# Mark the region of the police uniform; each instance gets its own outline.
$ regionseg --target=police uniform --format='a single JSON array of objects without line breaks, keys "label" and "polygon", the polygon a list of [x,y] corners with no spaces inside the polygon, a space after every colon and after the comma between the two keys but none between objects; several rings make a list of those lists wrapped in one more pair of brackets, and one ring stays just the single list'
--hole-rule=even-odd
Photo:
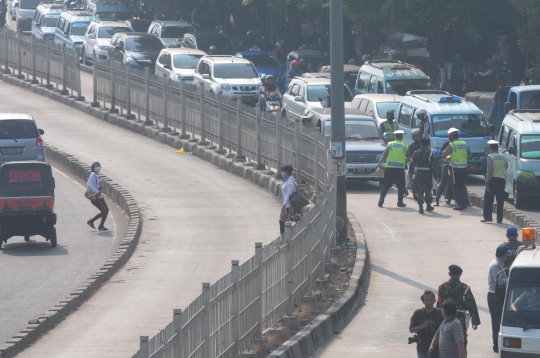
[{"label": "police uniform", "polygon": [[[414,163],[411,162],[407,170],[406,175],[405,183],[406,189],[412,188],[411,187],[411,178],[414,173],[415,169]],[[415,151],[421,148],[420,141],[420,140],[410,143],[406,156],[409,160],[412,159],[412,156]]]},{"label": "police uniform", "polygon": [[[474,325],[480,325],[480,322],[478,310],[475,299],[469,286],[458,279],[450,278],[451,279],[441,284],[439,287],[436,306],[440,309],[445,301],[451,301],[455,303],[458,311],[457,316],[463,327],[465,345],[467,345],[467,324],[469,314],[473,326]],[[458,265],[450,265],[449,268],[450,273],[455,275],[463,273],[463,271]]]},{"label": "police uniform", "polygon": [[[505,197],[505,186],[506,182],[505,180],[508,163],[504,155],[496,151],[492,151],[487,157],[486,189],[484,194],[483,217],[482,222],[489,222],[493,221],[492,215],[493,213],[493,203],[496,198],[497,204],[497,223],[502,223],[503,217],[503,208]],[[491,140],[487,142],[490,146],[499,144],[496,140]]]},{"label": "police uniform", "polygon": [[[403,199],[405,191],[405,171],[406,155],[408,146],[400,140],[396,140],[389,143],[388,144],[383,154],[381,161],[385,161],[386,164],[384,174],[384,178],[381,187],[380,197],[378,206],[382,207],[385,198],[388,191],[395,182],[398,189],[398,206],[403,207],[407,205],[403,203]],[[393,134],[403,136],[404,132],[400,130],[396,130]]]},{"label": "police uniform", "polygon": [[[443,159],[450,155],[450,161],[449,166],[452,177],[452,185],[453,193],[456,204],[453,210],[462,210],[466,208],[468,200],[467,201],[466,178],[467,174],[466,170],[468,159],[468,155],[467,144],[458,137],[451,141],[448,147],[443,151]],[[460,132],[455,128],[451,128],[448,132],[449,135]]]},{"label": "police uniform", "polygon": [[[384,133],[389,133],[391,137],[391,140],[394,140],[394,134],[398,129],[399,127],[395,120],[390,123],[388,119],[380,124],[380,128],[381,135],[385,136],[384,135]],[[394,110],[388,110],[387,113],[387,118],[390,114],[393,118],[394,116]]]},{"label": "police uniform", "polygon": [[[430,211],[434,209],[431,205],[433,200],[432,189],[432,182],[436,164],[435,159],[431,150],[429,147],[422,147],[414,152],[411,161],[411,165],[415,165],[416,169],[413,185],[413,189],[417,202],[419,205],[419,212],[423,213],[423,207],[424,201],[427,205],[427,210]],[[422,141],[427,141],[430,139],[422,139]]]}]

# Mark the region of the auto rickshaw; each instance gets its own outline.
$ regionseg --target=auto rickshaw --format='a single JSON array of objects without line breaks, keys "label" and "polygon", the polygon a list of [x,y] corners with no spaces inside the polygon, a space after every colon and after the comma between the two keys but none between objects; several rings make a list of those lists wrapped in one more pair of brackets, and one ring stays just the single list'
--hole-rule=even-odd
[{"label": "auto rickshaw", "polygon": [[13,236],[23,236],[25,241],[29,241],[31,236],[40,235],[50,242],[52,247],[57,247],[56,223],[58,218],[54,212],[54,195],[55,183],[49,163],[34,161],[20,161],[18,162],[8,162],[0,166],[0,246]]}]

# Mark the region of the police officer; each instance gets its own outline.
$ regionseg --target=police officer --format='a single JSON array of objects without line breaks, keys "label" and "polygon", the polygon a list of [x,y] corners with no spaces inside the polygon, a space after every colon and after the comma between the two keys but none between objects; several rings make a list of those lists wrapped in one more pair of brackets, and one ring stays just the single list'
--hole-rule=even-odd
[{"label": "police officer", "polygon": [[405,196],[408,196],[408,190],[411,186],[412,177],[414,174],[415,168],[414,163],[410,162],[412,156],[415,151],[421,148],[420,140],[422,136],[420,129],[418,128],[412,130],[411,135],[413,139],[413,143],[410,144],[406,154],[407,159],[410,163],[406,173],[405,181],[405,185],[406,189]]},{"label": "police officer", "polygon": [[392,133],[395,137],[395,141],[389,142],[382,155],[381,162],[386,161],[384,177],[381,187],[380,196],[378,206],[382,207],[387,193],[391,186],[395,183],[398,189],[398,200],[397,207],[404,207],[407,205],[403,203],[403,199],[405,191],[405,171],[406,155],[408,147],[405,143],[402,142],[404,131],[400,130],[397,130]]},{"label": "police officer", "polygon": [[[394,115],[395,111],[393,110],[388,110],[386,114],[386,118],[387,120],[381,123],[380,126],[380,131],[384,138],[384,133],[388,133],[390,136],[390,141],[394,140],[394,134],[398,129],[398,125],[395,121],[394,119],[395,119]],[[386,137],[385,140],[386,142]]]},{"label": "police officer", "polygon": [[459,130],[455,128],[449,128],[448,133],[451,141],[447,148],[442,153],[443,158],[450,157],[450,162],[449,164],[452,177],[452,186],[454,198],[456,202],[456,206],[452,209],[457,210],[462,210],[466,208],[468,202],[467,198],[466,179],[467,174],[466,171],[468,156],[467,144],[459,138]]},{"label": "police officer", "polygon": [[480,222],[492,222],[493,206],[494,199],[496,198],[497,204],[497,223],[502,223],[503,217],[503,208],[505,197],[505,180],[508,163],[504,155],[499,152],[499,142],[490,139],[488,142],[491,153],[487,157],[487,163],[486,184],[484,197],[483,214],[483,218]]},{"label": "police officer", "polygon": [[416,113],[418,120],[420,120],[418,127],[421,133],[421,138],[425,138],[430,139],[430,134],[429,136],[430,131],[429,116],[427,115],[427,111],[424,109],[419,109]]},{"label": "police officer", "polygon": [[429,145],[430,141],[429,138],[422,138],[420,141],[422,147],[414,152],[411,160],[411,164],[416,166],[415,178],[413,185],[413,192],[415,193],[415,197],[419,206],[419,213],[424,214],[423,205],[425,201],[426,205],[427,212],[435,210],[431,204],[433,200],[432,189],[432,182],[436,164],[435,159]]},{"label": "police officer", "polygon": [[479,318],[478,309],[473,295],[471,291],[470,286],[460,281],[461,275],[463,271],[458,265],[453,264],[449,266],[449,273],[450,279],[439,286],[437,301],[437,308],[442,308],[442,303],[448,300],[454,302],[457,306],[458,312],[457,317],[462,324],[464,333],[465,347],[467,344],[467,327],[468,315],[470,315],[473,330],[476,330],[478,325],[481,323]]}]

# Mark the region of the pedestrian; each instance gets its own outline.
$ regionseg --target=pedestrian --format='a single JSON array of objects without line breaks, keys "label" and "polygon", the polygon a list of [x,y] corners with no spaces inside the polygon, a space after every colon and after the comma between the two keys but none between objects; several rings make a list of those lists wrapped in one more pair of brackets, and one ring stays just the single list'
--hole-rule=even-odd
[{"label": "pedestrian", "polygon": [[[394,134],[398,129],[398,125],[395,121],[395,111],[393,110],[388,110],[386,113],[386,121],[382,122],[380,125],[380,131],[385,141],[393,141],[394,139]],[[385,136],[385,133],[388,133],[390,138],[388,140]]]},{"label": "pedestrian", "polygon": [[284,234],[285,230],[285,222],[288,221],[296,222],[300,220],[303,216],[303,212],[297,210],[291,206],[290,199],[291,194],[296,191],[296,182],[292,175],[293,169],[292,165],[285,164],[281,168],[281,177],[283,178],[282,191],[283,203],[279,219],[280,231],[281,234]]},{"label": "pedestrian", "polygon": [[101,219],[100,224],[97,230],[104,231],[110,230],[104,226],[109,210],[104,198],[104,195],[102,191],[102,181],[98,175],[102,168],[100,162],[94,162],[91,167],[91,173],[88,180],[87,185],[87,196],[91,201],[92,205],[93,205],[101,212],[87,222],[87,223],[91,228],[95,229],[94,223],[97,219]]},{"label": "pedestrian", "polygon": [[447,300],[442,306],[442,316],[444,320],[436,332],[429,349],[430,357],[432,355],[438,345],[440,358],[466,358],[466,350],[465,335],[462,326],[457,318],[457,308],[455,303]]},{"label": "pedestrian", "polygon": [[497,223],[502,223],[503,217],[503,209],[505,197],[506,173],[508,167],[508,163],[504,155],[499,152],[499,142],[494,140],[489,140],[488,142],[491,153],[487,157],[487,170],[485,182],[486,183],[483,208],[483,218],[480,222],[492,222],[493,206],[494,199],[496,199],[497,205]]},{"label": "pedestrian", "polygon": [[492,329],[493,352],[498,352],[498,336],[501,320],[502,305],[497,303],[495,293],[496,287],[499,285],[506,286],[508,279],[505,270],[505,261],[508,256],[508,247],[502,245],[497,247],[494,260],[492,260],[489,266],[488,277],[488,285],[489,285],[487,297],[488,306],[491,317]]},{"label": "pedestrian", "polygon": [[518,229],[514,226],[510,226],[507,228],[507,232],[506,236],[508,241],[502,244],[508,248],[508,256],[505,262],[506,273],[508,274],[508,270],[514,261],[518,254],[518,248],[523,245],[522,241],[517,240],[518,236]]},{"label": "pedestrian", "polygon": [[[404,207],[407,205],[402,201],[405,193],[405,170],[406,154],[408,147],[405,143],[402,142],[404,133],[402,130],[397,130],[393,132],[396,141],[389,142],[382,155],[381,162],[386,161],[383,181],[381,186],[380,197],[378,204],[379,207],[382,207],[387,193],[391,186],[395,183],[398,189],[398,198],[397,207]],[[379,164],[376,169],[378,169]]]},{"label": "pedestrian", "polygon": [[475,299],[469,286],[461,281],[460,280],[463,270],[457,265],[454,264],[449,266],[449,273],[450,279],[439,286],[437,301],[437,307],[442,308],[444,301],[450,301],[455,303],[458,310],[457,317],[462,324],[464,337],[465,348],[467,344],[467,332],[469,321],[471,319],[473,330],[476,330],[480,322],[478,310]]},{"label": "pedestrian", "polygon": [[454,62],[450,63],[448,67],[448,76],[451,93],[461,97],[463,94],[463,88],[464,84],[467,79],[466,71],[464,66],[461,60],[461,56],[457,53],[454,58]]},{"label": "pedestrian", "polygon": [[459,138],[459,130],[455,128],[449,128],[448,133],[451,142],[445,149],[442,154],[443,158],[450,157],[449,167],[451,172],[452,180],[452,188],[456,206],[452,209],[457,210],[464,210],[467,206],[468,202],[466,186],[466,178],[467,174],[466,170],[468,159],[468,151],[466,142],[465,142]]},{"label": "pedestrian", "polygon": [[411,136],[414,142],[409,145],[406,155],[407,161],[411,162],[410,163],[406,173],[405,182],[406,191],[405,192],[405,196],[408,196],[408,189],[411,189],[411,184],[415,169],[415,165],[411,161],[412,156],[415,151],[421,148],[420,140],[422,136],[420,129],[416,128],[411,131]]},{"label": "pedestrian", "polygon": [[448,83],[449,83],[448,77],[448,73],[445,65],[444,62],[440,62],[437,66],[438,72],[439,70],[438,79],[438,86],[437,88],[442,91],[448,91],[449,89]]},{"label": "pedestrian", "polygon": [[410,163],[415,165],[415,176],[413,184],[413,189],[419,208],[419,213],[424,214],[423,204],[426,203],[426,211],[430,212],[435,208],[431,205],[433,201],[432,188],[432,182],[436,167],[435,159],[429,145],[430,141],[429,138],[423,138],[420,140],[421,148],[414,152]]},{"label": "pedestrian", "polygon": [[435,308],[434,306],[436,301],[435,294],[430,290],[425,290],[420,298],[425,307],[416,310],[411,317],[409,331],[410,333],[414,333],[417,345],[417,358],[428,358],[428,351],[435,334],[443,320],[441,309]]},{"label": "pedestrian", "polygon": [[323,108],[331,108],[331,85],[329,85],[325,88],[327,89],[328,96],[325,97],[324,101],[321,102]]}]

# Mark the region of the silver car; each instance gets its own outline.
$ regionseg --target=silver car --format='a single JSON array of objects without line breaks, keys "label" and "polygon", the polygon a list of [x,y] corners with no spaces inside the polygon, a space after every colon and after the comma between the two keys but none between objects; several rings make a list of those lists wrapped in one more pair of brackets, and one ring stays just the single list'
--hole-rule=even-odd
[{"label": "silver car", "polygon": [[0,165],[12,161],[22,161],[33,160],[45,162],[45,157],[43,145],[43,141],[41,137],[44,133],[43,129],[38,129],[33,117],[27,114],[11,113],[0,113]]}]

